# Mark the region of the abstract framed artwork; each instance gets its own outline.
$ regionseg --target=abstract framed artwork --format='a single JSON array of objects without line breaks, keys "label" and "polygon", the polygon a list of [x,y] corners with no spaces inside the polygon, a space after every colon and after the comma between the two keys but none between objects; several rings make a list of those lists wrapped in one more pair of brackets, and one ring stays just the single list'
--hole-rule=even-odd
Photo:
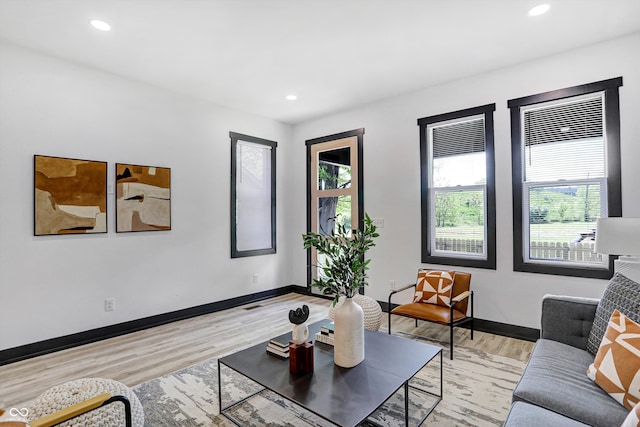
[{"label": "abstract framed artwork", "polygon": [[34,236],[72,234],[101,233],[107,233],[107,162],[54,157],[34,154]]},{"label": "abstract framed artwork", "polygon": [[142,166],[116,163],[116,232],[158,231],[171,230],[171,169],[164,167]]}]

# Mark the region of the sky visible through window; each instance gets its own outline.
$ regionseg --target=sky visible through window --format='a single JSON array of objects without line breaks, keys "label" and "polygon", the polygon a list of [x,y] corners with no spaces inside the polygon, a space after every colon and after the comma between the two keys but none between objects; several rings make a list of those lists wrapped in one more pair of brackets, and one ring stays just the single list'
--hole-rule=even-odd
[{"label": "sky visible through window", "polygon": [[525,148],[525,174],[527,182],[554,181],[561,180],[599,178],[605,176],[605,163],[604,142],[602,138],[596,139],[567,141],[534,145]]},{"label": "sky visible through window", "polygon": [[469,185],[484,184],[486,180],[486,167],[485,152],[473,153],[435,158],[433,160],[433,187],[448,187]]}]

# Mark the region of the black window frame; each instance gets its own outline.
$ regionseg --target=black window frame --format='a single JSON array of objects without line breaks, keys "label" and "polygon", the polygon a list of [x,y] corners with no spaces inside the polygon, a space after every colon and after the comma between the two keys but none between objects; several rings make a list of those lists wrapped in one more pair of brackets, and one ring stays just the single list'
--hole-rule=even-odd
[{"label": "black window frame", "polygon": [[[494,126],[493,114],[496,104],[492,103],[480,106],[418,119],[417,123],[420,128],[420,163],[421,185],[421,259],[422,263],[491,269],[496,269],[496,200],[495,177]],[[486,212],[485,216],[486,238],[486,259],[447,256],[431,255],[430,239],[429,206],[430,202],[429,177],[428,126],[431,124],[470,117],[483,114],[484,120],[486,173]]]},{"label": "black window frame", "polygon": [[[231,142],[231,174],[230,209],[230,234],[231,258],[236,258],[272,254],[276,254],[276,154],[277,142],[229,131]],[[270,147],[271,179],[271,246],[266,248],[247,250],[238,250],[237,245],[237,225],[236,221],[237,209],[237,190],[236,186],[237,168],[237,151],[239,140]]]},{"label": "black window frame", "polygon": [[511,117],[512,179],[513,211],[513,271],[591,278],[608,279],[613,275],[613,256],[609,256],[608,268],[598,268],[591,266],[560,266],[542,262],[526,262],[524,254],[523,203],[523,181],[521,112],[522,107],[545,102],[561,100],[567,98],[599,92],[604,92],[604,114],[606,137],[607,181],[607,195],[608,217],[622,217],[620,137],[619,89],[622,85],[622,76],[596,82],[560,89],[529,96],[508,100]]}]

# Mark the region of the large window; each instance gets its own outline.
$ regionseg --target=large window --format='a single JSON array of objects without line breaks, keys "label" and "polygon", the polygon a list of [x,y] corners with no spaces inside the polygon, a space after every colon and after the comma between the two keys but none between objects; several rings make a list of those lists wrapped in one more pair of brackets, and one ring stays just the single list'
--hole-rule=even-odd
[{"label": "large window", "polygon": [[600,82],[508,101],[511,113],[514,217],[514,270],[532,272],[602,278],[610,277],[612,264],[609,257],[593,252],[596,229],[596,220],[601,217],[621,216],[618,86],[622,86],[622,78]]},{"label": "large window", "polygon": [[231,211],[230,215],[231,223],[231,258],[252,256],[276,253],[276,152],[277,142],[251,136],[230,132],[231,144]]},{"label": "large window", "polygon": [[422,262],[430,263],[495,269],[495,190],[493,136],[493,113],[496,104],[483,106],[419,119],[421,150],[422,219]]}]

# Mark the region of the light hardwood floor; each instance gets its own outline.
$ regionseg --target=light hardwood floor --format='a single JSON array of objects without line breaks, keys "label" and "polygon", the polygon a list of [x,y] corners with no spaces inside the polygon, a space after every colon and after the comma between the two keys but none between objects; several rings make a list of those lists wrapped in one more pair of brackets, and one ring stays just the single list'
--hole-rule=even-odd
[{"label": "light hardwood floor", "polygon": [[[180,321],[18,362],[0,367],[0,408],[24,406],[50,387],[71,380],[88,377],[98,377],[115,379],[129,386],[133,386],[213,357],[219,357],[250,346],[286,332],[291,328],[288,318],[288,310],[307,304],[310,309],[309,323],[327,318],[330,301],[315,297],[291,293],[252,304]],[[500,355],[527,361],[533,346],[531,342],[479,332],[474,333],[474,340],[470,340],[469,331],[462,328],[455,328],[455,344],[480,349],[488,353]],[[423,322],[416,328],[413,320],[392,315],[392,330],[424,336],[447,344],[449,331],[447,327]],[[380,331],[387,331],[386,312]]]}]

